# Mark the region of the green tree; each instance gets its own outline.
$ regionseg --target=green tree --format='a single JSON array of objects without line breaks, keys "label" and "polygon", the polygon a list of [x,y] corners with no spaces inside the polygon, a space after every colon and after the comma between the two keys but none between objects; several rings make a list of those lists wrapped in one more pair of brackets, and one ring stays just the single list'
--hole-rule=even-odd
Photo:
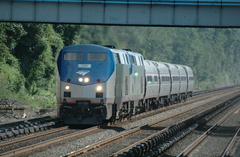
[{"label": "green tree", "polygon": [[25,87],[29,90],[30,94],[36,94],[39,88],[46,90],[52,90],[55,79],[55,56],[58,51],[63,47],[63,43],[60,36],[54,30],[50,24],[23,24],[24,29],[28,32],[26,35],[22,36],[18,44],[15,49],[16,56],[21,62],[21,70],[26,79]]},{"label": "green tree", "polygon": [[23,28],[21,24],[1,23],[0,24],[0,87],[2,90],[2,95],[6,95],[7,93],[5,92],[11,92],[18,93],[24,86],[24,82],[25,80],[23,76],[20,71],[19,61],[14,57],[14,53],[13,49],[17,43],[21,36],[22,36],[26,33]]}]

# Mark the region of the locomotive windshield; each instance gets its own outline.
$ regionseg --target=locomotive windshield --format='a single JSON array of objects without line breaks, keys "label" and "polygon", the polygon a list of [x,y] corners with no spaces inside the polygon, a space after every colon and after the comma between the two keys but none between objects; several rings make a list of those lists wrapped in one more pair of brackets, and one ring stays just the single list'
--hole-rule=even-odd
[{"label": "locomotive windshield", "polygon": [[87,53],[87,60],[90,61],[106,61],[107,59],[107,53]]},{"label": "locomotive windshield", "polygon": [[[71,60],[74,61],[74,60],[78,61],[82,61],[86,59],[84,59],[84,53],[74,52],[68,52],[64,54],[64,60],[69,60],[67,61]],[[85,60],[89,61],[106,61],[107,59],[107,53],[87,53],[87,59]]]},{"label": "locomotive windshield", "polygon": [[64,60],[78,60],[82,61],[83,59],[84,53],[76,53],[68,52],[64,54]]}]

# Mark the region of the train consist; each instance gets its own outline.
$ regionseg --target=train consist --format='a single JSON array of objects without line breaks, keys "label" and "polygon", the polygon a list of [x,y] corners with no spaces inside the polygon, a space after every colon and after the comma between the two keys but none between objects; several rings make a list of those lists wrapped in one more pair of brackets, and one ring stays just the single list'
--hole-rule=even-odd
[{"label": "train consist", "polygon": [[58,69],[57,90],[58,112],[59,117],[67,124],[72,125],[99,125],[106,121],[113,121],[122,119],[136,114],[183,101],[192,95],[194,83],[194,77],[192,69],[187,66],[154,61],[148,60],[144,60],[142,55],[128,50],[117,49],[111,46],[102,46],[90,44],[80,44],[63,48],[59,54],[57,61]]}]

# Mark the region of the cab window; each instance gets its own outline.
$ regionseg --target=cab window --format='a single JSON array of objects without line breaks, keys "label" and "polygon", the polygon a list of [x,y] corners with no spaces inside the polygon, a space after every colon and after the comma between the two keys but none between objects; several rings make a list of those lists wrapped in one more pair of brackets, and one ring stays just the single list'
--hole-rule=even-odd
[{"label": "cab window", "polygon": [[84,54],[82,53],[77,53],[67,52],[65,53],[64,54],[64,60],[78,60],[82,61],[83,59]]},{"label": "cab window", "polygon": [[87,60],[90,61],[106,61],[107,59],[107,53],[87,53]]}]

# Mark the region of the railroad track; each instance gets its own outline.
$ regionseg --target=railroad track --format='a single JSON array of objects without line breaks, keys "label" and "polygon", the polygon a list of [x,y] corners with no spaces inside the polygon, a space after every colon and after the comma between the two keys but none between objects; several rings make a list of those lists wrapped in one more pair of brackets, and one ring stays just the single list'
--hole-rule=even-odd
[{"label": "railroad track", "polygon": [[[182,157],[186,156],[198,146],[200,145],[200,143],[209,137],[215,130],[219,128],[224,121],[225,121],[236,112],[240,111],[240,106],[238,106],[233,109],[221,119],[213,125],[206,131],[195,141],[192,143],[185,149],[180,153],[176,156],[178,157]],[[237,138],[237,136],[239,133],[240,129],[238,127],[238,129],[234,135],[232,139],[227,146],[223,152],[221,156],[222,157],[226,156],[229,152],[229,151],[232,146],[234,142]]]},{"label": "railroad track", "polygon": [[223,87],[214,89],[205,90],[201,91],[197,91],[193,93],[193,96],[195,96],[203,94],[210,93],[223,90],[228,89],[234,88],[239,86],[238,85],[234,85],[234,86]]},{"label": "railroad track", "polygon": [[[11,156],[15,154],[19,154],[28,152],[29,153],[31,151],[36,151],[37,149],[41,149],[50,145],[63,142],[68,140],[78,138],[76,137],[81,137],[94,132],[98,132],[103,131],[97,127],[93,127],[91,128],[80,131],[77,131],[77,133],[72,133],[68,135],[62,136],[58,138],[54,139],[50,139],[49,141],[44,141],[44,142],[29,146],[28,146],[25,148],[20,148],[17,150],[13,150],[9,152],[2,153],[1,156]],[[149,113],[143,113],[132,118],[132,120],[136,119],[134,120],[140,119],[147,116],[159,113],[164,111],[169,110],[173,108],[185,105],[191,103],[195,101],[198,101],[209,98],[215,94],[213,93],[212,93],[205,96],[199,97],[201,96],[196,96],[185,103],[179,104],[174,105],[163,108],[148,112]],[[220,94],[227,90],[222,90],[224,91],[219,91],[216,93]],[[125,123],[127,123],[127,121],[125,122],[121,122],[120,125],[122,125]],[[155,124],[150,124],[150,126],[153,125]],[[18,140],[21,141],[21,139]],[[44,136],[46,135],[41,135]],[[143,126],[142,128],[144,128]],[[58,132],[57,130],[56,132]]]},{"label": "railroad track", "polygon": [[[116,143],[115,141],[119,142],[119,139],[128,137],[127,139],[127,140],[131,140],[128,136],[132,136],[138,132],[142,132],[148,128],[153,126],[159,123],[173,118],[188,113],[192,112],[194,110],[199,109],[195,115],[194,116],[198,115],[203,106],[207,106],[207,104],[202,104],[204,105],[198,106],[196,107],[172,116],[166,117],[168,118],[161,119],[152,123],[139,127],[132,129],[116,136],[110,138],[106,140],[104,140],[94,144],[81,149],[74,152],[72,152],[66,155],[67,156],[75,156],[82,155],[91,151],[95,149],[99,150],[100,148],[103,149],[102,147],[110,144],[113,145],[117,144]],[[112,154],[112,156],[117,156],[125,151],[130,149],[130,148],[138,146],[136,145],[141,145],[142,142],[152,138],[153,137],[164,132],[169,131],[171,127],[167,127],[159,131],[154,133],[154,132],[147,133],[151,135],[133,144],[128,147],[121,150],[116,153]],[[213,107],[212,106],[211,106],[204,110],[210,110],[208,109]],[[143,151],[143,149],[139,148],[139,152]],[[149,146],[149,145],[145,148],[146,151]],[[107,156],[109,156],[109,154],[104,154]],[[221,98],[225,100],[226,98],[227,97],[223,98]],[[187,121],[185,120],[184,120],[182,121]],[[177,123],[182,123],[180,122],[179,122]],[[141,133],[139,134],[144,134],[142,133]],[[164,136],[169,136],[167,135],[166,135]],[[134,139],[136,137],[135,135]],[[140,146],[138,147],[143,147],[141,146]],[[106,150],[104,151],[109,151],[107,150]],[[88,156],[88,154],[85,155]],[[146,146],[146,142],[145,143]]]},{"label": "railroad track", "polygon": [[[195,109],[200,107],[200,106],[195,108],[179,113],[179,114],[167,117],[168,118],[161,119],[152,123],[147,124],[140,127],[135,128],[120,134],[116,136],[110,138],[106,140],[104,140],[89,146],[74,152],[72,152],[66,155],[67,157],[71,157],[81,155],[93,150],[101,147],[110,143],[110,142],[114,142],[122,138],[124,138],[131,135],[139,132],[143,130],[153,126],[157,124],[165,121],[171,118],[176,117],[177,117],[183,114],[191,111]],[[152,134],[146,138],[145,138],[138,142],[133,144],[128,147],[123,149],[118,152],[113,154],[112,156],[119,156],[117,155],[137,145],[146,140],[155,136],[160,133],[162,133],[170,129],[170,127],[167,127],[156,133]]]},{"label": "railroad track", "polygon": [[[179,141],[200,126],[201,126],[218,114],[224,110],[240,100],[240,95],[237,96],[230,99],[230,100],[235,102],[226,101],[209,110],[207,110],[191,118],[184,121],[177,125],[173,126],[172,125],[172,129],[167,131],[167,134],[166,132],[162,133],[159,134],[153,138],[148,138],[148,140],[143,143],[139,144],[128,151],[121,154],[118,156],[139,156],[143,155],[150,156],[158,156],[160,155],[166,150],[174,144]],[[202,135],[198,140],[191,145],[181,154],[178,156],[185,156],[190,151],[198,144],[199,144],[204,137],[208,135],[211,130],[222,123],[227,117],[233,113],[232,111],[232,113],[225,117]],[[187,125],[183,129],[179,129],[179,131],[175,131],[176,127],[177,126],[181,126],[182,125]],[[157,144],[152,144],[153,139],[155,139]],[[236,111],[235,109],[234,112]],[[165,137],[164,134],[165,133]]]}]

